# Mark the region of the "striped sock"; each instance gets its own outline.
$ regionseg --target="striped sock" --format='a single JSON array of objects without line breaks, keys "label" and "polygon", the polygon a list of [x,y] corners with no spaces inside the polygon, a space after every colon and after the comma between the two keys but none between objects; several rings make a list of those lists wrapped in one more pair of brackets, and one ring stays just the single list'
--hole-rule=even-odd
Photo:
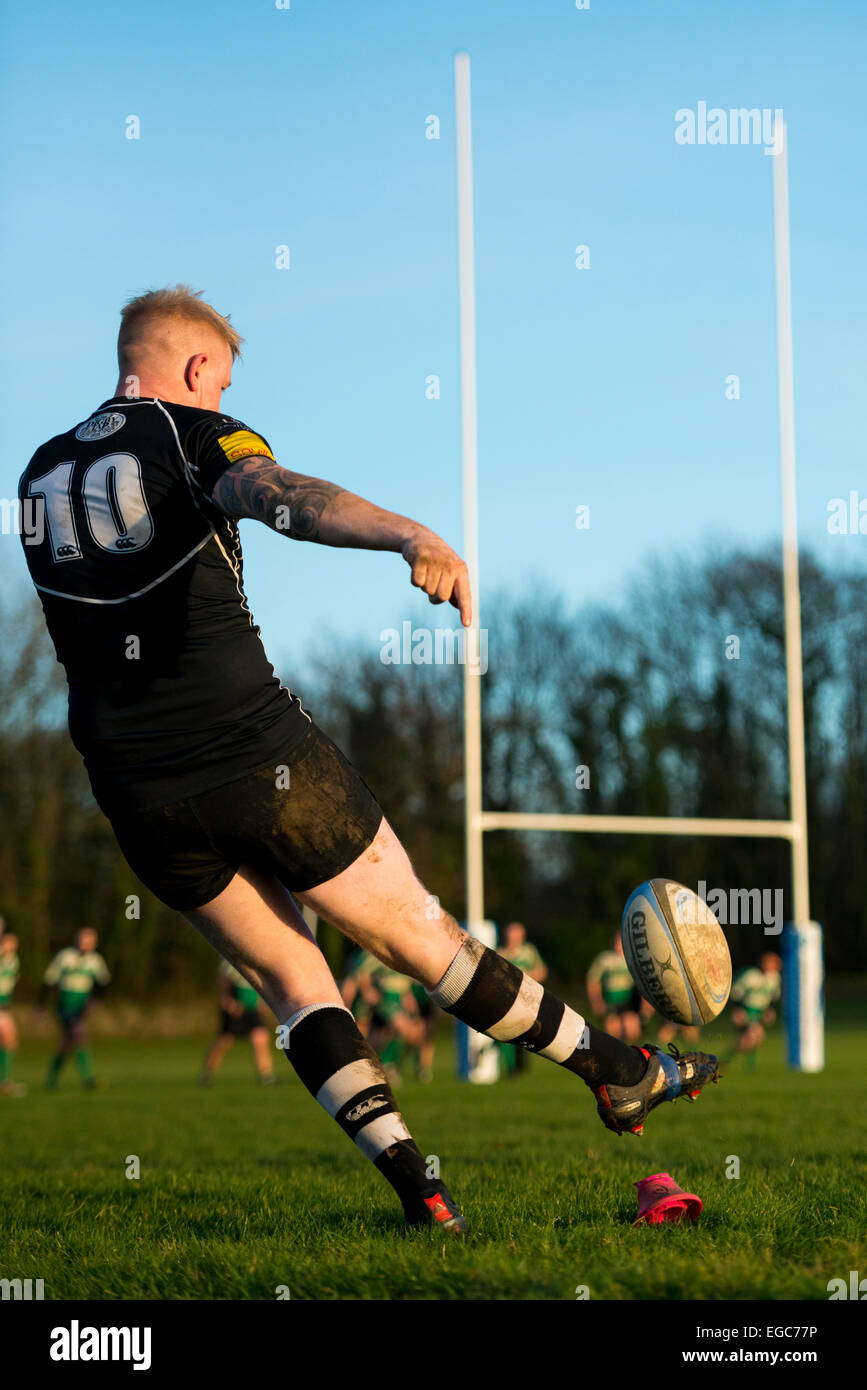
[{"label": "striped sock", "polygon": [[397,1106],[381,1062],[359,1031],[351,1012],[342,1006],[325,1002],[302,1009],[283,1025],[284,1049],[302,1083],[379,1170],[400,1196],[407,1217],[416,1216],[419,1200],[438,1192],[441,1185],[427,1177],[425,1160],[417,1148]]},{"label": "striped sock", "polygon": [[587,1024],[582,1017],[524,972],[473,937],[467,937],[441,980],[429,994],[440,1007],[474,1029],[497,1040],[521,1046],[578,1074],[593,1090],[603,1084],[633,1085],[643,1077],[648,1062],[641,1051]]}]

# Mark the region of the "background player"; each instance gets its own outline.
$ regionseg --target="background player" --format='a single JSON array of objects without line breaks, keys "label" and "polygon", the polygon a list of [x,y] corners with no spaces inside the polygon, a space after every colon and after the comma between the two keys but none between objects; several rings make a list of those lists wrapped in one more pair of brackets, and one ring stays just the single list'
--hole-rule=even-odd
[{"label": "background player", "polygon": [[[512,921],[504,927],[502,941],[498,948],[498,954],[539,983],[544,982],[548,974],[548,968],[536,946],[527,939],[526,929],[523,923]],[[500,1045],[501,1062],[506,1075],[516,1076],[525,1070],[527,1062],[525,1049],[505,1043]]]},{"label": "background player", "polygon": [[732,1020],[738,1035],[737,1045],[726,1057],[727,1062],[739,1054],[744,1054],[751,1069],[756,1065],[758,1048],[765,1040],[765,1028],[775,1022],[776,1014],[773,1006],[780,1000],[782,958],[774,952],[764,952],[757,966],[747,966],[736,974],[731,990]]},{"label": "background player", "polygon": [[425,988],[416,981],[412,981],[412,994],[416,1004],[421,1024],[422,1036],[418,1046],[410,1049],[415,1057],[417,1078],[423,1085],[433,1081],[435,1057],[435,1038],[438,1010]]},{"label": "background player", "polygon": [[359,947],[352,951],[348,957],[345,973],[339,985],[342,1000],[345,1006],[351,1010],[363,1037],[368,1038],[371,1030],[373,1009],[377,999],[376,992],[370,982],[370,973],[377,963],[376,958],[363,948]]},{"label": "background player", "polygon": [[388,966],[366,951],[356,967],[360,998],[365,1001],[370,1010],[370,1025],[367,1035],[369,1042],[380,1057],[392,1086],[402,1082],[402,1063],[407,1050],[420,1048],[425,1040],[424,1026],[413,990],[413,981],[409,976]]},{"label": "background player", "polygon": [[20,970],[18,951],[18,938],[14,933],[4,932],[4,921],[0,917],[0,1096],[17,1097],[25,1094],[26,1088],[15,1084],[12,1075],[14,1059],[18,1048],[18,1033],[14,1017],[11,1011],[11,998]]},{"label": "background player", "polygon": [[635,985],[625,961],[620,933],[613,933],[610,948],[599,953],[592,962],[586,977],[586,988],[593,1014],[603,1017],[605,1030],[614,1036],[636,1043],[641,1036],[641,996]]},{"label": "background player", "polygon": [[275,1080],[270,1051],[270,1037],[261,1020],[259,995],[228,961],[221,961],[218,973],[220,1000],[218,1032],[205,1057],[201,1079],[202,1085],[210,1085],[217,1070],[236,1038],[245,1036],[250,1042],[259,1079],[262,1085],[273,1085]]},{"label": "background player", "polygon": [[44,977],[42,996],[52,987],[58,988],[57,1011],[61,1032],[60,1046],[52,1058],[46,1082],[50,1090],[56,1086],[61,1070],[70,1052],[74,1052],[83,1086],[88,1089],[96,1089],[97,1081],[93,1074],[90,1052],[86,1045],[86,1016],[95,998],[103,994],[110,980],[110,975],[104,959],[97,951],[98,937],[94,929],[85,927],[76,932],[75,944],[59,951],[47,968]]}]

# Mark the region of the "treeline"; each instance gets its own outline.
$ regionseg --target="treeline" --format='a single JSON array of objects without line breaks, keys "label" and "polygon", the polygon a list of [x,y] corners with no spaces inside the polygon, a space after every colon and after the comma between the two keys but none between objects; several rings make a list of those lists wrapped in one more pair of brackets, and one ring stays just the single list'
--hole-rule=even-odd
[{"label": "treeline", "polygon": [[[486,809],[785,819],[789,815],[781,568],[776,554],[740,553],[660,567],[614,602],[570,608],[562,596],[524,584],[520,598],[503,595],[485,604],[482,619],[490,634],[483,690]],[[213,956],[189,927],[142,889],[117,852],[64,728],[63,675],[54,661],[38,609],[29,604],[4,614],[0,670],[0,909],[22,937],[25,985],[33,983],[50,952],[84,922],[98,927],[120,991],[139,997],[179,994],[213,982]],[[457,916],[463,913],[462,689],[457,667],[382,664],[379,651],[344,645],[324,652],[314,679],[299,692],[319,723],[340,743],[375,791],[430,890]],[[825,926],[828,969],[849,972],[867,967],[867,576],[831,576],[804,554],[801,572],[812,913]],[[783,890],[784,914],[790,913],[789,846],[769,840],[495,832],[486,836],[486,908],[490,918],[523,920],[562,981],[576,981],[616,926],[627,894],[644,877],[667,876],[721,890]],[[729,928],[736,960],[751,959],[772,941],[757,921]],[[342,945],[327,933],[328,956],[337,964]],[[130,894],[140,897],[140,917],[128,917]],[[444,609],[431,609],[431,627],[445,623]]]}]

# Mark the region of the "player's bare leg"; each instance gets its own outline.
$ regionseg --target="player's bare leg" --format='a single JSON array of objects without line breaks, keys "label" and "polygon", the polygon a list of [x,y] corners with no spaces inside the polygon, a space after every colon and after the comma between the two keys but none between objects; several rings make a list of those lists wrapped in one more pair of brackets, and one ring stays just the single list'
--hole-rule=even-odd
[{"label": "player's bare leg", "polygon": [[16,1023],[11,1012],[5,1009],[0,1009],[0,1095],[10,1097],[18,1097],[25,1093],[26,1088],[15,1083],[12,1078],[12,1063],[18,1049],[18,1035]]},{"label": "player's bare leg", "polygon": [[387,964],[423,983],[437,1004],[472,1027],[500,1041],[523,1046],[579,1075],[595,1093],[601,1119],[614,1132],[640,1132],[647,1113],[663,1100],[673,1100],[683,1091],[692,1097],[719,1072],[716,1058],[695,1053],[671,1058],[655,1047],[634,1047],[598,1030],[528,975],[466,933],[417,880],[406,852],[384,818],[372,843],[345,871],[328,881],[298,895],[305,903]]},{"label": "player's bare leg", "polygon": [[233,1037],[228,1034],[219,1034],[211,1044],[204,1060],[201,1081],[202,1085],[209,1085],[222,1062],[234,1043]]},{"label": "player's bare leg", "polygon": [[93,1074],[84,1018],[81,1013],[73,1017],[62,1020],[60,1044],[52,1059],[46,1081],[46,1088],[55,1089],[60,1072],[70,1054],[75,1054],[81,1080],[86,1089],[97,1089],[98,1083]]},{"label": "player's bare leg", "polygon": [[752,1070],[757,1066],[758,1050],[765,1040],[765,1031],[761,1022],[757,1020],[752,1020],[743,1032],[739,1041],[738,1052],[744,1055],[748,1069]]},{"label": "player's bare leg", "polygon": [[641,1036],[641,1020],[637,1013],[630,1011],[623,1015],[621,1021],[622,1031],[621,1036],[631,1043],[636,1044]]},{"label": "player's bare leg", "polygon": [[732,1010],[732,1019],[736,1032],[735,1040],[723,1057],[724,1063],[728,1065],[736,1058],[743,1056],[750,1069],[755,1067],[757,1060],[757,1050],[764,1040],[765,1032],[761,1022],[749,1016],[744,1008],[738,1005]]},{"label": "player's bare leg", "polygon": [[263,1026],[251,1030],[249,1037],[257,1073],[261,1082],[266,1085],[273,1083],[274,1077],[270,1048],[270,1039],[267,1031]]},{"label": "player's bare leg", "polygon": [[273,877],[243,866],[225,890],[209,903],[184,914],[226,960],[234,964],[265,1001],[279,1021],[314,1003],[327,1002],[343,1007],[339,989],[322,954],[287,890]]},{"label": "player's bare leg", "polygon": [[429,1179],[426,1164],[399,1111],[380,1060],[358,1030],[328,966],[291,896],[276,879],[243,866],[225,890],[203,907],[184,914],[224,957],[233,963],[271,1008],[280,1023],[279,1042],[304,1085],[386,1178],[400,1197],[408,1225],[430,1225],[453,1234],[465,1234],[467,1226],[442,1183]]}]

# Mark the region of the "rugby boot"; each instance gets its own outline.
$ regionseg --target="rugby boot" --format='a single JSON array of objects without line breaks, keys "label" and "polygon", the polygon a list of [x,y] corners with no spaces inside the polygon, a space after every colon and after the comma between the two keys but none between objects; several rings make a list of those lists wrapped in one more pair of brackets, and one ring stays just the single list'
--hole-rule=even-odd
[{"label": "rugby boot", "polygon": [[674,1101],[680,1096],[694,1102],[705,1084],[719,1080],[719,1064],[716,1056],[699,1052],[680,1053],[670,1042],[668,1054],[654,1044],[644,1044],[639,1049],[648,1060],[644,1078],[631,1086],[603,1085],[595,1089],[598,1113],[605,1126],[617,1134],[629,1133],[641,1135],[648,1113],[664,1101]]},{"label": "rugby boot", "polygon": [[419,1193],[416,1204],[412,1207],[405,1208],[406,1225],[408,1229],[426,1228],[456,1236],[466,1236],[469,1232],[469,1225],[443,1183],[431,1184],[430,1189]]}]

